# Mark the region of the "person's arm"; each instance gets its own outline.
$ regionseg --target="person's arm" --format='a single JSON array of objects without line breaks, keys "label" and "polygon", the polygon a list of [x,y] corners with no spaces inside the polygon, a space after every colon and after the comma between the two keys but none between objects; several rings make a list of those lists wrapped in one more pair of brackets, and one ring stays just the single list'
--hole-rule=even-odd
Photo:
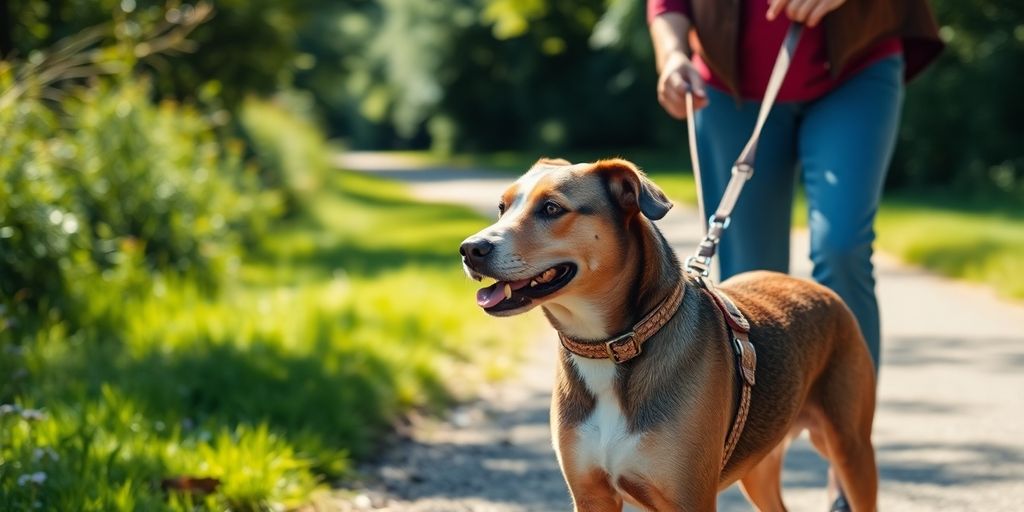
[{"label": "person's arm", "polygon": [[707,105],[708,101],[706,95],[704,82],[690,60],[690,50],[687,38],[691,22],[683,12],[670,11],[658,14],[650,20],[649,27],[655,53],[656,65],[659,76],[657,90],[659,102],[670,115],[678,119],[686,119],[685,94],[689,89],[694,92],[694,108],[699,109]]}]

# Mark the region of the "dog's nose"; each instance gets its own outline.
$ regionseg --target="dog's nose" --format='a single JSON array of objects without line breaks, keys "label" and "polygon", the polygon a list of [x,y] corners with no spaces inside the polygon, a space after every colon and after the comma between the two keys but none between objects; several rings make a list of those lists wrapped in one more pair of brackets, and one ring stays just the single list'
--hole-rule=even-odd
[{"label": "dog's nose", "polygon": [[486,239],[478,237],[474,237],[464,241],[460,247],[460,254],[468,260],[470,261],[479,260],[487,256],[494,249],[494,245]]}]

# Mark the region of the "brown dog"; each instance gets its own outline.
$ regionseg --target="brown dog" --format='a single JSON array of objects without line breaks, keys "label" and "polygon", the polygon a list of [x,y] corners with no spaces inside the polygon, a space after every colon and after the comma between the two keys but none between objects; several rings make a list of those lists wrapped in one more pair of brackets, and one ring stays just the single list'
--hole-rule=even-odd
[{"label": "brown dog", "polygon": [[[717,493],[739,479],[747,498],[761,511],[783,510],[780,477],[784,453],[790,440],[806,428],[816,449],[830,462],[854,512],[876,510],[877,472],[870,438],[875,404],[875,380],[871,360],[854,317],[836,294],[817,284],[775,273],[753,272],[732,278],[720,286],[750,321],[749,338],[756,350],[756,383],[749,401],[740,400],[743,368],[736,366],[729,327],[719,298],[701,287],[701,281],[682,271],[675,255],[652,221],[663,217],[671,206],[665,195],[632,164],[621,159],[573,165],[563,160],[540,160],[500,198],[498,222],[467,239],[461,247],[465,269],[473,279],[492,278],[499,282],[478,292],[477,301],[490,315],[505,316],[522,313],[539,305],[563,341],[552,407],[552,430],[558,458],[577,511],[595,512],[621,510],[624,501],[651,511],[714,511]],[[620,357],[621,339],[634,344],[632,330],[654,331]],[[725,445],[737,423],[741,433],[730,457]],[[649,312],[658,319],[654,329],[644,323]]]}]

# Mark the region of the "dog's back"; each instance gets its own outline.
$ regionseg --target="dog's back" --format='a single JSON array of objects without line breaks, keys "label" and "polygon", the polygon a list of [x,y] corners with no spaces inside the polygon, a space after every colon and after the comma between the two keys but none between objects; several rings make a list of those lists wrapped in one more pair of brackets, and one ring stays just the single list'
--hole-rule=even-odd
[{"label": "dog's back", "polygon": [[[855,317],[838,295],[822,285],[776,272],[756,271],[738,275],[722,283],[719,288],[735,301],[751,323],[750,338],[757,348],[757,384],[754,388],[749,420],[743,437],[723,478],[730,481],[743,474],[767,453],[766,448],[786,443],[786,438],[808,428],[819,451],[828,452],[826,437],[869,437],[875,402],[875,377],[870,356]],[[837,431],[856,430],[859,435],[840,436]],[[789,426],[785,422],[796,419]]]}]

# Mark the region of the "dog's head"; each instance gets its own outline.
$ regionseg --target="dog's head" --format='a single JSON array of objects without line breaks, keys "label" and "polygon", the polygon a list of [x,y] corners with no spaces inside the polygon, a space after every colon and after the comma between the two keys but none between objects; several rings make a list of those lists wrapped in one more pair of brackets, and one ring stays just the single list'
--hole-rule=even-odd
[{"label": "dog's head", "polygon": [[662,218],[672,206],[663,192],[632,163],[619,159],[605,160],[594,163],[572,164],[564,160],[541,159],[503,193],[497,204],[498,218],[497,222],[465,240],[460,247],[465,272],[473,279],[494,278],[497,282],[478,291],[477,302],[487,313],[498,316],[509,316],[527,311],[541,304],[558,303],[568,304],[574,299],[592,299],[607,293],[627,264],[626,247],[632,241],[631,230],[640,229],[644,217],[654,220]]}]

